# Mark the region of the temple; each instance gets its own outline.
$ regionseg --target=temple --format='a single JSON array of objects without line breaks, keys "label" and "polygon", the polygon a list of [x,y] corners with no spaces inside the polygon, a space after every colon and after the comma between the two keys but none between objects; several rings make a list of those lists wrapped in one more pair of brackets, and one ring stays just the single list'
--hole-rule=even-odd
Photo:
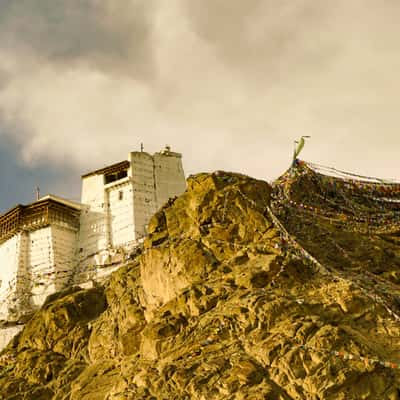
[{"label": "temple", "polygon": [[85,286],[103,278],[128,259],[130,254],[140,245],[146,235],[147,225],[151,217],[169,198],[179,195],[185,191],[186,185],[181,154],[173,152],[167,146],[165,149],[152,155],[142,151],[129,153],[127,159],[83,175],[81,203],[74,202],[52,195],[48,195],[28,205],[17,205],[0,217],[0,317],[0,321],[17,321],[40,307],[48,295],[76,284]]},{"label": "temple", "polygon": [[80,223],[79,248],[79,273],[94,275],[95,278],[108,273],[108,269],[120,263],[126,255],[142,241],[146,235],[148,223],[151,217],[169,198],[179,195],[185,191],[186,185],[181,154],[173,152],[167,147],[162,151],[151,155],[145,152],[131,152],[126,160],[89,173],[82,176],[82,209]]}]

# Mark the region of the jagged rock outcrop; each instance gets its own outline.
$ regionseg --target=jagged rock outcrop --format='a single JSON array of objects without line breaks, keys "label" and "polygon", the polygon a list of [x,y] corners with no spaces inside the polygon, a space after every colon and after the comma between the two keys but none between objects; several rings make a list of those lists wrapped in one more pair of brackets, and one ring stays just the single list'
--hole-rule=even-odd
[{"label": "jagged rock outcrop", "polygon": [[[174,399],[220,400],[303,399],[400,399],[400,323],[397,317],[400,313],[399,288],[396,276],[400,249],[397,242],[390,240],[390,246],[377,234],[350,232],[323,224],[318,218],[306,220],[279,198],[294,189],[295,178],[283,191],[264,182],[238,174],[218,172],[190,177],[186,194],[172,200],[154,216],[149,225],[149,236],[140,254],[113,274],[105,286],[88,290],[77,288],[52,296],[0,356],[0,399],[54,399],[58,400],[131,399],[169,400]],[[329,228],[334,241],[350,238],[353,252],[346,252],[349,258],[337,260],[332,245],[320,232]],[[361,263],[364,246],[371,246],[377,255],[372,263]],[[278,214],[283,226],[273,216]]]}]

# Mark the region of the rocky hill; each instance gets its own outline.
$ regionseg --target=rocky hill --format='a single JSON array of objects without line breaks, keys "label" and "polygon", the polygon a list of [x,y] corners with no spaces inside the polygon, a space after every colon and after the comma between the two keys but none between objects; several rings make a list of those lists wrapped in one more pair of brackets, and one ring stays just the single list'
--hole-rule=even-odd
[{"label": "rocky hill", "polygon": [[309,399],[400,399],[400,185],[379,182],[364,182],[351,178],[334,178],[317,172],[304,163],[297,163],[273,185],[238,174],[228,173],[200,174],[189,178],[187,193],[170,202],[152,218],[144,247],[104,285],[87,290],[76,288],[51,296],[20,333],[0,355],[0,399],[64,400],[125,399],[167,400],[178,399],[214,400]]}]

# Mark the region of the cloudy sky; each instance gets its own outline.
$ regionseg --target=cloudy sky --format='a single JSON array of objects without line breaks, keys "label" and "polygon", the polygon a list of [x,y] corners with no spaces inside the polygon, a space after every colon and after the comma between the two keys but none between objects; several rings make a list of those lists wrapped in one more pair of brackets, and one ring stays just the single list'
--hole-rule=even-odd
[{"label": "cloudy sky", "polygon": [[186,174],[221,169],[237,171],[268,180],[277,177],[290,163],[294,140],[303,134],[312,136],[302,154],[303,159],[372,176],[399,178],[400,118],[399,109],[400,81],[400,2],[395,0],[125,0],[0,0],[0,179],[1,185],[0,212],[18,203],[32,201],[35,187],[39,185],[43,194],[50,192],[79,199],[80,174],[126,158],[129,151],[139,149],[141,141],[149,152],[157,151],[166,144],[183,153]]}]

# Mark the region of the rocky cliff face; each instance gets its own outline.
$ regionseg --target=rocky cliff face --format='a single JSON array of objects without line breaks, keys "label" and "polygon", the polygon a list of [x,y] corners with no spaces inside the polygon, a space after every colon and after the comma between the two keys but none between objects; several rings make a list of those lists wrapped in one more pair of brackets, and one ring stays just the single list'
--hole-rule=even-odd
[{"label": "rocky cliff face", "polygon": [[[316,196],[303,197],[306,174],[290,175],[272,187],[266,183],[236,173],[202,174],[189,178],[187,193],[169,203],[154,216],[149,226],[149,236],[142,251],[131,262],[114,273],[105,286],[86,290],[75,288],[52,296],[0,356],[0,399],[64,400],[139,399],[167,400],[176,399],[218,400],[223,399],[251,400],[272,399],[400,399],[400,336],[399,235],[393,222],[391,233],[356,229],[352,223],[341,226],[323,218],[332,210],[331,220],[338,216],[338,209],[328,210],[322,200],[317,204],[326,214],[304,214],[304,206],[315,207]],[[324,186],[319,181],[316,192]]]}]

